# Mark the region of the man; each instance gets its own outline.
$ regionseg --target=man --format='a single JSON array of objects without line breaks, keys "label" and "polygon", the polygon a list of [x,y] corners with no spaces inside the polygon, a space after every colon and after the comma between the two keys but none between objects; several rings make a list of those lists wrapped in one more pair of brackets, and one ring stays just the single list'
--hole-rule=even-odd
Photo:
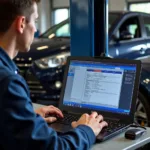
[{"label": "man", "polygon": [[17,68],[12,59],[16,56],[18,52],[25,52],[29,51],[32,42],[36,31],[35,23],[38,17],[37,8],[37,4],[40,0],[0,0],[0,92],[0,135],[0,150],[8,150],[12,149],[17,150],[50,150],[57,149],[55,150],[77,149],[82,150],[89,149],[91,145],[95,142],[95,138],[101,130],[101,129],[108,124],[104,121],[103,122],[103,117],[95,112],[91,114],[83,114],[77,122],[73,122],[72,125],[74,129],[60,136],[53,129],[48,126],[47,122],[52,122],[57,119],[53,117],[44,118],[48,115],[54,114],[60,117],[64,117],[63,116],[62,112],[57,108],[53,106],[46,106],[37,110],[34,112],[32,105],[28,88],[24,80],[17,72]]}]

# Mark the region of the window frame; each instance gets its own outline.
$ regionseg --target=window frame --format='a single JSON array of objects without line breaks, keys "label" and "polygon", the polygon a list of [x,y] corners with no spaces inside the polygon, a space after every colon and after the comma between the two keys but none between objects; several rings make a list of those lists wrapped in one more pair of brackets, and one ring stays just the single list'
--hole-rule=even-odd
[{"label": "window frame", "polygon": [[[138,19],[138,23],[141,33],[141,37],[137,38],[133,38],[133,39],[129,41],[130,40],[122,40],[118,41],[121,43],[131,42],[141,40],[143,37],[143,32],[142,34],[143,30],[142,32],[143,26],[142,28],[143,25],[141,23],[141,16],[139,16],[136,14],[132,15],[125,16],[123,17],[114,31],[114,35],[116,35],[117,31],[118,29],[119,31],[119,29],[125,21],[133,17],[136,17]],[[116,40],[115,42],[112,38],[111,43],[115,43],[114,42],[116,43]]]},{"label": "window frame", "polygon": [[150,19],[150,16],[146,15],[142,15],[142,22],[143,28],[142,26],[143,30],[144,36],[147,40],[147,37],[149,40],[150,36],[149,35],[148,37],[145,26],[144,17],[146,17]]},{"label": "window frame", "polygon": [[59,9],[67,9],[68,11],[68,19],[70,16],[70,8],[68,7],[55,7],[57,8],[52,8],[51,21],[52,26],[56,25],[55,22],[55,13],[54,12]]},{"label": "window frame", "polygon": [[132,11],[130,9],[130,5],[135,4],[139,4],[150,3],[150,1],[148,0],[144,0],[142,1],[143,0],[139,1],[127,2],[127,10],[130,11]]}]

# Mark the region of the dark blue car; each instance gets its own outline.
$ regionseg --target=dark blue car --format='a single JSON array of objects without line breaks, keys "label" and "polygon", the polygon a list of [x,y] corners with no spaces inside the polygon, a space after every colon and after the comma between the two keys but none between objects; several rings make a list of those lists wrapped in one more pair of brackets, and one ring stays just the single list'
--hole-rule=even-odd
[{"label": "dark blue car", "polygon": [[[59,98],[62,85],[63,76],[66,60],[66,59],[70,54],[70,29],[69,20],[65,20],[59,24],[54,26],[51,28],[37,39],[36,38],[33,44],[32,44],[30,52],[24,54],[20,53],[15,59],[16,63],[20,69],[20,73],[24,76],[29,86],[31,93],[31,97],[33,101],[38,103],[45,104],[50,104],[57,105]],[[109,55],[116,58],[139,59],[143,62],[143,68],[142,72],[139,92],[136,109],[135,120],[142,125],[150,126],[150,67],[149,63],[150,59],[150,15],[144,13],[134,12],[109,12]]]}]

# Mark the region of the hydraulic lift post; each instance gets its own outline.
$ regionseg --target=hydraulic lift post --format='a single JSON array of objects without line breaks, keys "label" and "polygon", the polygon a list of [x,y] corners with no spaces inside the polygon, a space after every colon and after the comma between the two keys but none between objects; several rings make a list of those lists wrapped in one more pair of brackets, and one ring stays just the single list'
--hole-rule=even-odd
[{"label": "hydraulic lift post", "polygon": [[90,56],[95,57],[104,56],[108,56],[108,0],[70,0],[70,21],[71,41],[71,55],[74,56]]}]

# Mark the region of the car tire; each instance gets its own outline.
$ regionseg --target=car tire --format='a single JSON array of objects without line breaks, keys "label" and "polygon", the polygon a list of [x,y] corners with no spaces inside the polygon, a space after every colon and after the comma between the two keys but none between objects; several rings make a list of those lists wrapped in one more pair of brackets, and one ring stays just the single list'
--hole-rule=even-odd
[{"label": "car tire", "polygon": [[150,126],[150,105],[147,98],[141,93],[139,91],[138,98],[136,105],[135,121],[137,123],[143,126]]}]

